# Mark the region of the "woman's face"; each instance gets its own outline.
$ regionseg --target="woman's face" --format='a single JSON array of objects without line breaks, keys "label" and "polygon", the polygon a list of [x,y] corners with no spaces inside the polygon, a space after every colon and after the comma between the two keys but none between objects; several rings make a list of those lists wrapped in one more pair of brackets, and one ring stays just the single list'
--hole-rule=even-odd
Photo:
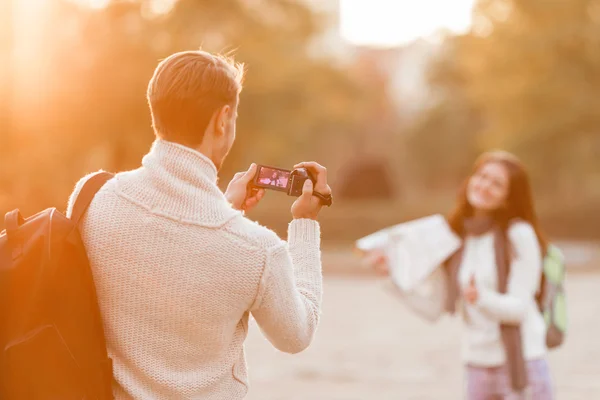
[{"label": "woman's face", "polygon": [[467,199],[470,205],[475,209],[481,211],[494,211],[505,205],[506,200],[508,196],[510,179],[508,170],[502,163],[498,162],[490,161],[481,166],[477,172],[470,178],[467,187]]}]

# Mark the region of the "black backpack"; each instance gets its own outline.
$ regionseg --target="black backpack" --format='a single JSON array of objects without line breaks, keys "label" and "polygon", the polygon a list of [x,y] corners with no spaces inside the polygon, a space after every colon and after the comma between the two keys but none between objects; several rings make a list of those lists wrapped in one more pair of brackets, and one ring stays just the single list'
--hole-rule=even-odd
[{"label": "black backpack", "polygon": [[77,226],[96,193],[113,174],[101,171],[91,176],[85,183],[75,203],[70,220],[55,208],[49,208],[26,219],[22,217],[18,209],[6,213],[4,230],[0,234],[0,400],[74,399],[97,400],[112,399],[112,363],[107,352],[101,316],[97,300],[94,282],[86,252]]}]

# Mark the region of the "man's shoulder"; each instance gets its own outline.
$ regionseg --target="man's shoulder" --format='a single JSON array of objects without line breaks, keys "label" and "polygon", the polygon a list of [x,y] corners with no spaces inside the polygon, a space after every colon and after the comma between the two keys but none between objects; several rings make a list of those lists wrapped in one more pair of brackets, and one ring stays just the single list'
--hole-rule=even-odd
[{"label": "man's shoulder", "polygon": [[[132,170],[124,171],[114,173],[110,172],[113,176],[102,187],[99,191],[103,191],[107,189],[115,189],[119,181],[120,182],[130,180],[139,180],[141,175],[141,169],[136,169]],[[77,196],[81,190],[84,184],[93,176],[100,173],[104,173],[109,172],[102,169],[89,173],[80,178],[75,185],[73,190],[71,194],[71,198]]]},{"label": "man's shoulder", "polygon": [[[78,180],[73,189],[69,197],[67,207],[67,215],[70,216],[73,206],[85,183],[93,176],[99,173],[108,172],[101,169],[100,170],[93,172],[87,174]],[[103,190],[110,186],[114,180],[114,176],[110,179],[98,190],[98,193]]]},{"label": "man's shoulder", "polygon": [[224,228],[226,232],[236,238],[236,240],[240,240],[255,248],[265,250],[285,243],[277,234],[277,233],[255,221],[251,220],[241,214],[240,216],[232,219]]}]

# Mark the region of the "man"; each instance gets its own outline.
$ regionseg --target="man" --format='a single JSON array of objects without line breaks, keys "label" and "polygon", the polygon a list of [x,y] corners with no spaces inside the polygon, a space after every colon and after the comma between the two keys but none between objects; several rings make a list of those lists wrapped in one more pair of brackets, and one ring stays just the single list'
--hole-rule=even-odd
[{"label": "man", "polygon": [[[80,226],[92,268],[103,318],[109,353],[114,363],[114,392],[117,399],[242,399],[249,389],[243,346],[251,313],[265,335],[276,348],[286,353],[297,353],[308,347],[317,328],[321,310],[322,284],[320,253],[320,228],[316,219],[322,204],[312,193],[330,194],[325,168],[313,162],[297,164],[311,170],[316,176],[315,186],[307,180],[302,195],[292,204],[288,239],[285,243],[273,232],[246,218],[242,213],[259,203],[264,190],[247,199],[246,186],[257,170],[254,164],[247,171],[236,174],[224,194],[217,187],[217,172],[234,142],[238,104],[244,72],[244,67],[228,58],[199,51],[188,51],[172,55],[159,64],[149,84],[147,93],[156,139],[139,169],[118,174],[98,192]],[[70,200],[67,213],[71,212],[74,197],[81,188],[84,178],[78,183]]]}]

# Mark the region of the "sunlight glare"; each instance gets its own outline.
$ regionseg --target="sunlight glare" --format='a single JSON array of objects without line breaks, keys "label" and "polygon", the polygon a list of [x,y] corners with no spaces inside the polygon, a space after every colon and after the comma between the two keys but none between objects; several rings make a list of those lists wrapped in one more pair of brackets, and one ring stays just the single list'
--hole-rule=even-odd
[{"label": "sunlight glare", "polygon": [[174,7],[176,0],[152,0],[150,4],[150,8],[152,13],[159,15],[168,13]]},{"label": "sunlight glare", "polygon": [[106,7],[110,1],[111,0],[87,0],[87,2],[90,8],[97,9],[101,9]]},{"label": "sunlight glare", "polygon": [[456,33],[466,32],[471,27],[471,17],[474,0],[421,0],[417,1],[409,0],[340,0],[340,15],[341,35],[347,40],[357,45],[394,46],[410,42],[420,37],[432,35],[441,29],[446,29]]}]

